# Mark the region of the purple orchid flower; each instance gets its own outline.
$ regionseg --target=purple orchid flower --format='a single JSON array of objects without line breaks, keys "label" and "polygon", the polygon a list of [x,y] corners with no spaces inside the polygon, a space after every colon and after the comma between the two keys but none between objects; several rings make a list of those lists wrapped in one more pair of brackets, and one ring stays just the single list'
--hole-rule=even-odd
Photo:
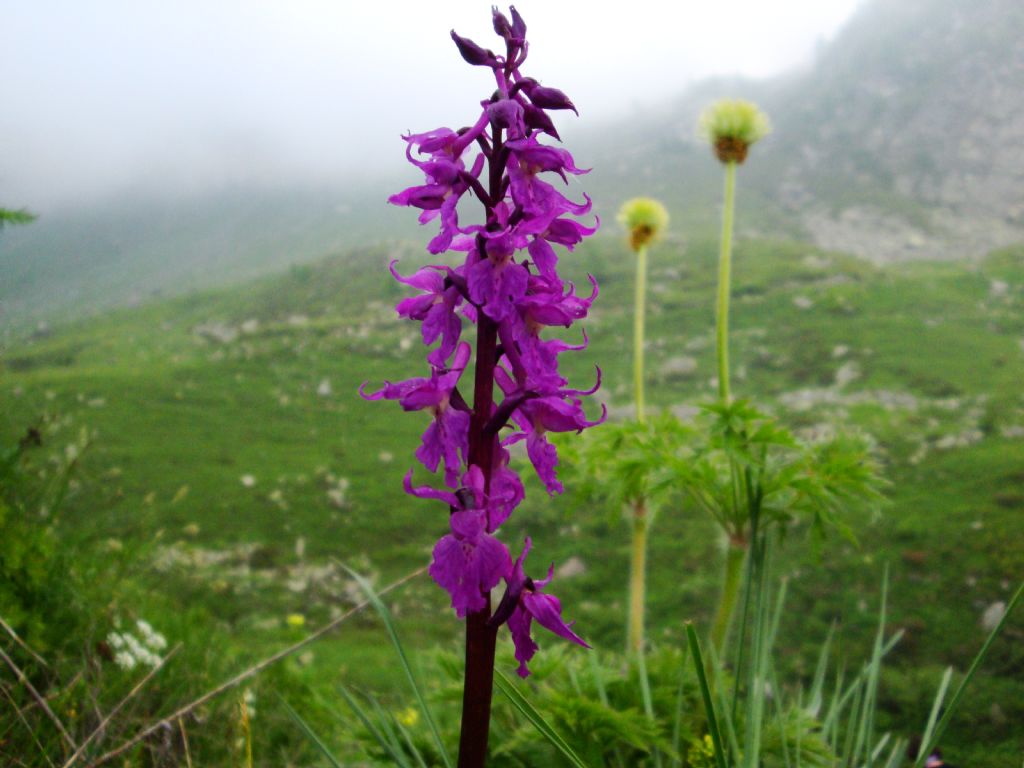
[{"label": "purple orchid flower", "polygon": [[[548,110],[577,110],[567,95],[521,73],[527,58],[526,23],[513,7],[508,18],[495,8],[491,20],[503,44],[496,52],[452,31],[451,38],[465,62],[494,74],[494,94],[482,102],[473,124],[457,130],[447,127],[405,136],[407,160],[422,174],[421,182],[391,196],[389,203],[418,209],[420,223],[439,226],[426,248],[430,254],[462,254],[457,263],[422,266],[406,277],[391,263],[393,277],[416,292],[396,305],[398,316],[420,323],[431,374],[385,385],[364,398],[397,400],[405,411],[429,410],[433,417],[414,455],[432,473],[444,465],[443,487],[415,486],[407,474],[404,487],[411,496],[447,505],[447,531],[436,543],[429,572],[448,593],[457,616],[467,618],[467,694],[460,751],[471,748],[476,757],[465,765],[482,765],[486,747],[486,727],[491,673],[471,654],[494,644],[495,623],[489,627],[490,593],[504,578],[509,587],[502,605],[515,642],[522,675],[536,648],[529,634],[532,620],[574,642],[585,645],[561,619],[561,605],[555,597],[541,591],[548,581],[531,582],[522,571],[527,548],[516,562],[495,535],[524,498],[523,482],[510,464],[509,445],[525,440],[528,456],[550,494],[563,490],[555,471],[559,459],[546,433],[578,431],[602,422],[587,419],[581,399],[596,390],[573,389],[558,368],[561,353],[585,349],[588,343],[571,343],[546,333],[585,319],[597,294],[596,282],[588,299],[558,275],[559,250],[570,251],[599,227],[578,220],[592,211],[589,196],[577,203],[557,188],[586,173],[567,150],[544,142],[560,138]],[[474,403],[466,403],[457,386],[472,357]],[[462,338],[465,322],[477,325],[475,353]],[[480,202],[479,217],[470,223],[468,197]],[[467,725],[474,711],[483,719]]]},{"label": "purple orchid flower", "polygon": [[441,337],[441,344],[426,358],[434,367],[442,367],[455,349],[461,333],[462,324],[456,310],[463,300],[458,289],[451,281],[451,276],[457,276],[457,272],[448,267],[430,265],[419,270],[409,278],[401,277],[396,268],[397,260],[391,260],[389,269],[397,281],[423,291],[420,295],[401,300],[395,307],[399,316],[420,321],[423,343],[429,346]]},{"label": "purple orchid flower", "polygon": [[513,565],[511,575],[506,579],[507,585],[506,593],[490,621],[494,627],[507,622],[513,639],[516,659],[520,662],[517,673],[525,679],[530,673],[527,665],[539,648],[532,637],[531,626],[534,621],[558,636],[587,648],[591,647],[572,630],[573,622],[566,623],[562,617],[562,608],[558,597],[540,591],[549,584],[553,578],[554,568],[552,563],[545,579],[533,580],[525,574],[524,563],[532,544],[530,537],[525,540],[523,551]]},{"label": "purple orchid flower", "polygon": [[450,594],[452,606],[460,618],[487,607],[485,596],[510,572],[511,558],[507,548],[493,536],[489,523],[491,517],[483,472],[473,465],[462,477],[463,486],[455,493],[438,492],[428,487],[412,487],[410,472],[405,479],[405,487],[410,494],[422,498],[433,498],[446,501],[451,509],[449,521],[451,532],[440,539],[435,546],[429,572],[433,579]]},{"label": "purple orchid flower", "polygon": [[405,411],[429,409],[433,411],[434,419],[423,434],[421,446],[416,450],[416,456],[427,469],[436,472],[443,458],[445,466],[445,483],[454,488],[461,466],[460,455],[465,455],[468,449],[468,438],[470,417],[460,395],[456,396],[456,386],[468,362],[471,352],[468,344],[460,343],[455,352],[452,367],[447,369],[434,367],[430,378],[416,378],[396,383],[386,382],[384,387],[377,392],[366,394],[364,383],[359,392],[366,400],[397,399]]}]

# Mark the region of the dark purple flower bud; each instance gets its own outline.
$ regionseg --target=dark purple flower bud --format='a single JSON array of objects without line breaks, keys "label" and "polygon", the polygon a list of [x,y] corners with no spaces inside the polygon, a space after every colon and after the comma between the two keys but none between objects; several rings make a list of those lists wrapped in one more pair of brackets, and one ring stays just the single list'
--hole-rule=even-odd
[{"label": "dark purple flower bud", "polygon": [[468,38],[461,37],[452,29],[450,34],[464,60],[470,64],[477,66],[481,65],[492,66],[497,63],[495,55],[491,50],[483,48]]},{"label": "dark purple flower bud", "polygon": [[487,112],[491,122],[497,128],[515,129],[515,134],[522,134],[524,126],[524,107],[513,99],[502,99],[488,105]]},{"label": "dark purple flower bud", "polygon": [[507,41],[511,41],[513,34],[513,30],[512,25],[506,17],[498,10],[497,6],[492,6],[492,17],[494,32]]},{"label": "dark purple flower bud", "polygon": [[416,207],[426,211],[437,210],[443,206],[446,197],[450,191],[450,187],[437,184],[412,187],[405,190],[388,198],[388,202],[395,205]]},{"label": "dark purple flower bud", "polygon": [[541,109],[531,104],[524,105],[524,122],[527,128],[541,131],[550,135],[555,138],[560,140],[560,137],[553,123],[546,113]]},{"label": "dark purple flower bud", "polygon": [[561,91],[557,89],[537,85],[527,92],[527,94],[533,104],[538,107],[544,109],[569,109],[578,115],[578,112],[569,98]]},{"label": "dark purple flower bud", "polygon": [[518,42],[524,42],[525,40],[527,28],[525,22],[514,6],[510,6],[510,11],[512,18],[512,34],[514,39]]}]

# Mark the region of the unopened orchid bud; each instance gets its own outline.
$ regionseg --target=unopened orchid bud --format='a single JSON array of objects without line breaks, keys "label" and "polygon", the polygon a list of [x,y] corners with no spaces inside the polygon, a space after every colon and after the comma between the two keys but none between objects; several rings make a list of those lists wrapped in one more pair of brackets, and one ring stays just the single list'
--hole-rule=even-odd
[{"label": "unopened orchid bud", "polygon": [[477,66],[483,65],[492,66],[496,63],[495,55],[491,50],[483,48],[468,38],[461,37],[452,29],[450,34],[464,60],[469,64]]},{"label": "unopened orchid bud", "polygon": [[492,20],[495,33],[507,41],[510,41],[513,35],[513,28],[507,17],[498,10],[497,6],[492,6]]},{"label": "unopened orchid bud", "polygon": [[524,122],[527,127],[532,129],[541,131],[550,135],[556,139],[561,139],[550,117],[541,109],[533,105],[524,105]]},{"label": "unopened orchid bud", "polygon": [[575,106],[565,93],[557,89],[538,85],[526,93],[533,104],[538,107],[544,109],[568,109],[578,114],[578,112]]},{"label": "unopened orchid bud", "polygon": [[512,35],[515,42],[520,43],[524,42],[527,28],[525,22],[520,15],[514,5],[509,7],[512,18]]}]

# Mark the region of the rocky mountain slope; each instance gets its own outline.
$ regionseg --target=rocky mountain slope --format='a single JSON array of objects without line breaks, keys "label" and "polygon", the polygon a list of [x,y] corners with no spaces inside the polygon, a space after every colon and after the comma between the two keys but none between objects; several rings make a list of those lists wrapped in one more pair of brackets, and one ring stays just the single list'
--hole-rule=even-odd
[{"label": "rocky mountain slope", "polygon": [[690,203],[716,170],[694,130],[698,113],[708,102],[725,95],[755,99],[770,113],[776,128],[743,171],[751,208],[760,208],[754,224],[791,235],[793,226],[823,247],[852,252],[877,262],[922,258],[952,258],[980,255],[988,250],[1024,239],[1024,5],[1016,0],[899,0],[875,0],[864,5],[833,42],[822,48],[811,68],[771,81],[717,81],[700,84],[657,114],[636,115],[617,132],[614,147],[594,141],[593,164],[609,169],[598,176],[610,187],[622,188],[639,177],[679,204]]}]

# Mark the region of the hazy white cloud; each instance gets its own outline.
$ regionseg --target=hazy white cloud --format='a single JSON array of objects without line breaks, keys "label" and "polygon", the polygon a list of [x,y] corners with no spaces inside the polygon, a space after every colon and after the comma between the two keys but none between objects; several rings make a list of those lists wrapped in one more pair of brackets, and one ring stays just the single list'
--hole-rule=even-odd
[{"label": "hazy white cloud", "polygon": [[[0,200],[40,206],[145,185],[183,191],[221,183],[274,183],[304,179],[334,180],[350,169],[364,170],[396,153],[401,132],[466,123],[491,87],[486,71],[465,66],[447,37],[450,27],[491,46],[490,3],[477,0],[344,2],[333,0],[174,2],[35,0],[7,7],[0,32],[0,71],[5,73],[0,112]],[[809,59],[818,42],[831,36],[856,7],[859,0],[734,0],[730,4],[653,0],[607,3],[577,0],[521,0],[517,6],[530,26],[531,58],[526,71],[571,94],[586,119],[600,119],[681,91],[688,82],[713,74],[772,75]]]}]

